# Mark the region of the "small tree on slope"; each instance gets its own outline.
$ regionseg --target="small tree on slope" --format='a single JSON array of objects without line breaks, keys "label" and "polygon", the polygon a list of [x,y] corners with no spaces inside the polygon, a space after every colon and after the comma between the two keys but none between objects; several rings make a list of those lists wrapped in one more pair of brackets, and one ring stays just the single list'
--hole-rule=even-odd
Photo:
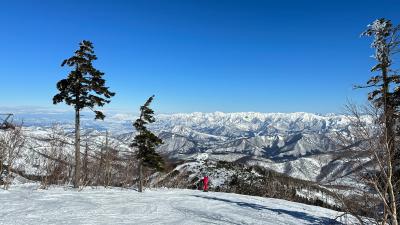
[{"label": "small tree on slope", "polygon": [[109,88],[105,86],[105,81],[103,78],[104,73],[94,68],[92,62],[98,59],[94,53],[92,42],[84,40],[79,44],[79,48],[71,58],[64,60],[61,66],[65,66],[66,65],[73,68],[66,79],[60,80],[57,84],[57,88],[60,92],[53,97],[53,104],[64,102],[68,105],[74,106],[75,112],[75,170],[73,184],[75,188],[79,187],[80,179],[81,160],[80,159],[80,113],[85,107],[90,109],[96,114],[95,119],[104,119],[105,115],[100,111],[93,109],[97,106],[101,107],[110,102],[110,98],[116,94],[109,91]]},{"label": "small tree on slope", "polygon": [[154,111],[149,107],[154,98],[154,95],[148,99],[144,105],[140,107],[140,117],[135,121],[133,125],[136,129],[138,131],[138,135],[136,135],[132,144],[131,147],[136,147],[138,150],[137,154],[137,158],[139,161],[139,180],[138,191],[141,192],[143,191],[143,167],[151,168],[160,171],[164,170],[164,162],[162,157],[155,151],[157,146],[162,145],[162,140],[146,128],[146,125],[155,122]]}]

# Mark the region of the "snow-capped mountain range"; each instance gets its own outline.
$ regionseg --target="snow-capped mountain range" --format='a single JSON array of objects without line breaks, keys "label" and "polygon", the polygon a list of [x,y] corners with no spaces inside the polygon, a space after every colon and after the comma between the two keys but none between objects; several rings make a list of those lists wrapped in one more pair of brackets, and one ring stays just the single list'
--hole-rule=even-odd
[{"label": "snow-capped mountain range", "polygon": [[[215,112],[217,113],[203,113],[160,115],[157,123],[151,128],[159,133],[165,144],[159,150],[173,158],[184,159],[197,159],[199,155],[206,155],[211,160],[235,161],[253,165],[257,164],[297,178],[328,183],[332,181],[333,175],[344,175],[352,166],[351,162],[337,158],[343,152],[342,148],[336,141],[338,133],[349,133],[351,129],[351,119],[344,115],[319,115],[308,113],[227,113]],[[369,118],[365,117],[365,123],[370,122]]]},{"label": "snow-capped mountain range", "polygon": [[[189,160],[197,160],[199,156],[208,158],[208,160],[217,160],[233,162],[240,162],[251,165],[260,165],[296,178],[327,183],[331,181],[333,175],[345,174],[352,165],[346,161],[338,160],[337,156],[342,150],[335,142],[335,136],[339,132],[349,132],[352,120],[346,115],[320,115],[309,113],[258,113],[254,112],[236,113],[228,113],[216,112],[214,113],[166,114],[157,115],[157,122],[151,125],[151,129],[163,139],[164,143],[158,150],[172,159]],[[113,141],[126,150],[134,135],[132,122],[136,117],[130,114],[113,113],[108,115],[107,119],[102,122],[93,120],[88,116],[84,115],[83,126],[87,131],[93,132],[98,136],[104,135],[104,130],[109,130]],[[27,131],[31,137],[45,136],[49,132],[51,123],[61,122],[63,128],[72,129],[73,121],[70,113],[60,112],[51,114],[39,113],[30,117],[26,114],[16,114],[16,120],[24,119],[24,125],[28,126]],[[370,122],[368,117],[365,117],[365,123]],[[103,137],[96,143],[101,144]],[[35,145],[40,146],[40,142]]]}]

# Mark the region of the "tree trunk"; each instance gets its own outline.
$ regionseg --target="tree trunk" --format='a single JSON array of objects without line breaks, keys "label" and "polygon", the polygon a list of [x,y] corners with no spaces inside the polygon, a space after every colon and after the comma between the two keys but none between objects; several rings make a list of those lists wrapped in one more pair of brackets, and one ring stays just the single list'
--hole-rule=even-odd
[{"label": "tree trunk", "polygon": [[387,173],[386,182],[388,187],[389,203],[390,210],[391,214],[391,219],[392,225],[398,225],[397,216],[396,194],[395,194],[393,182],[392,183],[393,175],[393,168],[392,164],[394,159],[395,150],[394,141],[394,133],[393,126],[394,128],[393,119],[393,112],[391,107],[389,98],[389,85],[390,81],[388,79],[387,72],[387,68],[383,66],[382,70],[383,82],[383,89],[382,87],[384,102],[384,118],[385,134],[384,132],[385,139],[385,143],[387,150]]},{"label": "tree trunk", "polygon": [[110,182],[109,176],[110,166],[110,154],[109,150],[108,135],[108,129],[106,132],[105,155],[105,158],[104,175],[103,179],[104,181],[104,185],[105,187],[109,186]]},{"label": "tree trunk", "polygon": [[138,190],[139,192],[143,192],[143,167],[142,162],[143,161],[139,160],[139,179]]},{"label": "tree trunk", "polygon": [[390,205],[392,213],[392,225],[398,225],[397,214],[396,197],[396,195],[393,187],[392,178],[393,178],[392,174],[393,174],[392,164],[393,163],[389,162],[389,169],[388,185],[390,204],[392,205]]},{"label": "tree trunk", "polygon": [[76,109],[75,112],[75,168],[74,179],[73,184],[74,188],[79,188],[80,182],[81,167],[80,152],[80,113],[79,109]]},{"label": "tree trunk", "polygon": [[88,167],[88,143],[86,142],[84,155],[83,162],[83,180],[85,184],[88,180],[88,174],[89,176]]}]

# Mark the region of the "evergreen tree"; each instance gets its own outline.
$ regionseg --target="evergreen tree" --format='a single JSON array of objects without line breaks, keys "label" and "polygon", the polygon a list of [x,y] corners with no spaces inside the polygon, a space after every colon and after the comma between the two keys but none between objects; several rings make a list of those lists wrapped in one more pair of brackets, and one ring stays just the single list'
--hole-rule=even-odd
[{"label": "evergreen tree", "polygon": [[383,220],[386,221],[386,217],[390,217],[390,224],[398,224],[398,208],[400,178],[398,172],[400,168],[398,142],[398,137],[396,134],[396,120],[398,120],[399,111],[400,83],[400,77],[392,67],[393,55],[399,52],[400,39],[398,33],[400,30],[400,26],[395,26],[388,20],[382,18],[374,21],[362,35],[374,37],[374,40],[371,46],[375,49],[374,57],[378,63],[370,70],[379,74],[369,80],[366,87],[376,87],[369,95],[369,100],[372,101],[377,108],[381,109],[381,119],[377,122],[382,125],[383,130],[382,139],[383,148],[376,154],[375,160],[379,166],[380,170],[378,175],[383,181],[378,183],[375,188],[382,198],[384,209],[384,216]]},{"label": "evergreen tree", "polygon": [[162,140],[150,131],[147,129],[146,125],[155,122],[154,111],[149,107],[154,98],[154,95],[148,99],[144,105],[140,107],[140,117],[135,121],[133,125],[138,132],[138,135],[136,135],[133,142],[131,146],[133,147],[137,147],[138,151],[137,156],[138,161],[139,159],[139,192],[143,192],[143,166],[149,168],[156,169],[154,170],[160,171],[164,170],[164,161],[162,157],[155,151],[157,146],[162,145]]},{"label": "evergreen tree", "polygon": [[75,170],[73,182],[75,188],[79,187],[81,167],[80,152],[80,111],[87,107],[95,113],[95,119],[104,119],[105,115],[100,111],[95,110],[96,106],[101,107],[110,102],[110,98],[116,94],[109,91],[109,88],[105,86],[105,81],[103,78],[104,73],[94,68],[92,62],[98,58],[94,53],[92,42],[84,40],[79,44],[79,48],[73,56],[63,61],[62,66],[68,66],[73,68],[66,79],[60,80],[57,84],[57,88],[60,92],[53,97],[53,104],[57,104],[63,102],[74,107],[75,111]]}]

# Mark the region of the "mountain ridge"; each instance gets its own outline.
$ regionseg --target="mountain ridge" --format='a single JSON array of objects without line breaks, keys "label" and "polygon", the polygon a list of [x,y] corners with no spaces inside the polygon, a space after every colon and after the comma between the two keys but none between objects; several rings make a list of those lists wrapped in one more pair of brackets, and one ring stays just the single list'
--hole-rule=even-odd
[{"label": "mountain ridge", "polygon": [[[332,181],[332,175],[345,171],[352,165],[347,162],[335,159],[341,147],[334,141],[338,132],[349,132],[351,128],[351,118],[346,115],[327,115],[323,116],[311,113],[259,113],[255,112],[225,113],[220,112],[208,113],[198,113],[162,114],[156,116],[156,122],[149,127],[163,139],[164,144],[157,148],[159,152],[170,159],[184,161],[196,159],[199,155],[206,154],[209,160],[218,161],[239,162],[251,165],[258,165],[297,178],[311,181],[328,182]],[[110,135],[110,142],[114,142],[124,151],[128,151],[135,133],[132,124],[132,120],[117,115],[117,119],[112,115],[104,121],[96,121],[86,118],[82,122],[84,130],[90,132],[99,139],[94,145],[100,146],[105,137],[104,131],[108,130]],[[51,132],[51,123],[44,118],[39,118],[39,123],[24,123],[27,127],[26,131],[35,144],[34,146],[47,146],[38,137],[44,137]],[[69,121],[60,125],[63,130],[73,131],[73,120],[66,120]],[[366,123],[370,123],[370,119],[367,115],[364,119]],[[69,146],[69,151],[73,152],[73,146]],[[71,135],[69,142],[73,143]]]}]

